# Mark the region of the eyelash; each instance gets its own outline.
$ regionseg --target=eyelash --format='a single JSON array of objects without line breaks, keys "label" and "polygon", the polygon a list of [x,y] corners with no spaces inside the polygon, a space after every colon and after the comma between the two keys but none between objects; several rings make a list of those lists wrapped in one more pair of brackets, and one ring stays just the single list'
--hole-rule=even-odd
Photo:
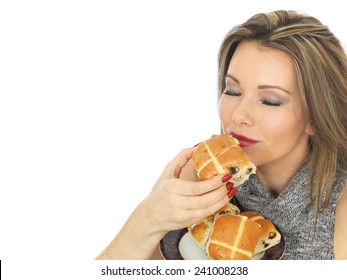
[{"label": "eyelash", "polygon": [[[260,101],[262,102],[262,104],[269,106],[280,106],[282,105],[281,102],[268,100],[264,99]],[[226,90],[222,93],[230,96],[237,96],[235,97],[241,96],[241,93],[232,91],[230,90]]]},{"label": "eyelash", "polygon": [[276,101],[262,100],[262,104],[270,106],[279,106],[283,105],[281,103]]},{"label": "eyelash", "polygon": [[230,96],[241,96],[241,93],[235,92],[230,90],[226,90],[222,93]]}]

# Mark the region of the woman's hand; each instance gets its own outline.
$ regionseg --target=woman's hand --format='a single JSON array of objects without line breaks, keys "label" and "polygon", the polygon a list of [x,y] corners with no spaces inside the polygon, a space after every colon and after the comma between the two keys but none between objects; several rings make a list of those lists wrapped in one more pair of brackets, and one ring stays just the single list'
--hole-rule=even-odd
[{"label": "woman's hand", "polygon": [[149,194],[138,206],[129,217],[127,221],[118,234],[114,239],[96,259],[146,259],[150,258],[161,240],[168,231],[183,228],[190,225],[215,212],[228,203],[227,189],[224,182],[230,179],[232,175],[219,175],[212,179],[199,182],[190,181],[179,179],[182,170],[191,158],[194,148],[184,150],[175,157],[166,167]]},{"label": "woman's hand", "polygon": [[212,214],[227,204],[229,199],[227,193],[225,182],[231,178],[231,176],[218,175],[212,179],[198,182],[188,181],[179,179],[182,170],[191,158],[194,148],[190,148],[182,151],[168,164],[154,186],[151,192],[141,205],[142,210],[146,212],[147,222],[157,231],[167,232],[168,231],[182,228],[191,225],[205,217]]}]

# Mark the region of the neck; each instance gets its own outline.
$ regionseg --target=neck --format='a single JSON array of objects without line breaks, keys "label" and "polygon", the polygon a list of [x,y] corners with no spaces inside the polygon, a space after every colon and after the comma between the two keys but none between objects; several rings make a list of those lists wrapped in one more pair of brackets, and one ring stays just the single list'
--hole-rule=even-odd
[{"label": "neck", "polygon": [[257,169],[257,176],[259,180],[266,190],[272,193],[277,196],[284,191],[290,182],[297,172],[309,159],[309,154],[303,158],[295,163],[287,162],[280,164],[273,164],[270,166],[259,166]]}]

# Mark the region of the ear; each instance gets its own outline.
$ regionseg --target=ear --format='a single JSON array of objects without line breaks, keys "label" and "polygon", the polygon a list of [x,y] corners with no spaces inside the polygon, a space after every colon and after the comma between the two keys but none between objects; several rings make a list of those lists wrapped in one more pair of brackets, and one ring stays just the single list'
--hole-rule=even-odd
[{"label": "ear", "polygon": [[310,124],[307,124],[305,129],[305,133],[310,136],[314,135],[314,133],[312,128]]}]

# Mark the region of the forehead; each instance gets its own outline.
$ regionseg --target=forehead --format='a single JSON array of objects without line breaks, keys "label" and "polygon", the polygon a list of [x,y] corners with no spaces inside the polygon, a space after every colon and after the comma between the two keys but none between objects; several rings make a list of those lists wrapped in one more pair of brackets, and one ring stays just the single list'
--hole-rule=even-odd
[{"label": "forehead", "polygon": [[293,60],[286,52],[276,49],[262,46],[258,43],[254,41],[243,41],[237,47],[233,55],[228,68],[228,73],[235,77],[241,81],[255,81],[256,83],[279,84],[282,86],[293,88],[293,87],[297,88],[297,79],[295,67]]}]

